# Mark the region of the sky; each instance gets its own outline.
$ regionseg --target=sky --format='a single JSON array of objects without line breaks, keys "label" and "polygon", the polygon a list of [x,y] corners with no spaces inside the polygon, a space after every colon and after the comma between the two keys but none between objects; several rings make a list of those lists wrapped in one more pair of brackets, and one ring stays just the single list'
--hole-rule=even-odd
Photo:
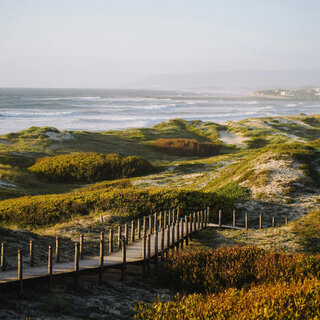
[{"label": "sky", "polygon": [[66,0],[0,0],[0,87],[121,87],[148,76],[166,73],[184,73],[208,71],[257,69],[262,70],[295,69],[320,69],[320,43],[319,39],[320,23],[320,0],[314,0]]}]

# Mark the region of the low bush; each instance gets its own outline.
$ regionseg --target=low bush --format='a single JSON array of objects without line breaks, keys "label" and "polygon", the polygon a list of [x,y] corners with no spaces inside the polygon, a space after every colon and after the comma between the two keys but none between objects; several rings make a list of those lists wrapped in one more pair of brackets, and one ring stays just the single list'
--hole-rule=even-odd
[{"label": "low bush", "polygon": [[135,218],[152,213],[180,206],[182,211],[189,212],[209,206],[213,207],[226,202],[222,197],[215,194],[200,191],[196,191],[172,189],[159,189],[155,188],[146,190],[142,190],[134,187],[128,187],[128,182],[122,179],[117,186],[109,185],[104,186],[105,182],[94,186],[84,188],[72,193],[30,196],[13,199],[4,200],[0,202],[0,222],[5,223],[13,223],[23,227],[26,226],[32,227],[50,225],[59,222],[70,220],[73,216],[82,215],[86,215],[95,210],[113,210],[116,215],[127,215],[131,218]]},{"label": "low bush", "polygon": [[180,156],[208,156],[218,154],[221,148],[221,144],[214,144],[210,142],[202,143],[194,139],[164,139],[162,138],[155,141],[154,146],[161,151],[170,154]]},{"label": "low bush", "polygon": [[196,292],[200,293],[215,292],[219,292],[227,288],[249,288],[252,284],[271,283],[278,281],[285,281],[298,280],[305,277],[320,276],[320,258],[316,257],[270,252],[254,247],[229,247],[215,250],[203,250],[179,252],[179,254],[169,256],[166,260],[165,266],[159,275],[160,282],[174,285],[178,289],[187,292]]},{"label": "low bush", "polygon": [[65,182],[84,181],[98,181],[132,177],[150,173],[156,169],[146,160],[137,156],[133,156],[122,158],[116,154],[83,153],[74,153],[72,154],[61,155],[50,157],[39,158],[34,165],[29,168],[30,171],[35,173],[40,176],[46,178],[51,181],[61,181]]},{"label": "low bush", "polygon": [[291,283],[280,282],[276,284],[263,284],[252,288],[248,290],[229,289],[218,294],[205,295],[201,294],[194,294],[181,297],[178,295],[173,301],[165,302],[158,300],[150,305],[140,303],[136,308],[137,313],[134,318],[140,320],[165,320],[169,319],[184,320],[193,320],[200,319],[205,320],[214,319],[253,320],[266,319],[283,320],[320,319],[320,281],[315,278],[303,280],[289,282]]}]

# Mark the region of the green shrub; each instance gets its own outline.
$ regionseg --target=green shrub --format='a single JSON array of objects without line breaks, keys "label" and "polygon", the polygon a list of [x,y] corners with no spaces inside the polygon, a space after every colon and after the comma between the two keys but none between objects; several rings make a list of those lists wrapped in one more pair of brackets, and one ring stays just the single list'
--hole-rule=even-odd
[{"label": "green shrub", "polygon": [[210,142],[202,143],[194,139],[164,139],[162,138],[155,141],[154,146],[161,151],[170,154],[180,156],[207,156],[211,155],[218,154],[222,144],[215,143],[217,144],[209,143]]},{"label": "green shrub", "polygon": [[39,158],[35,164],[29,168],[30,171],[35,173],[52,181],[62,181],[66,182],[81,181],[95,181],[108,180],[122,178],[132,177],[153,172],[155,169],[148,161],[140,157],[134,156],[123,158],[116,154],[83,153],[75,153],[71,154],[61,155],[51,157]]}]

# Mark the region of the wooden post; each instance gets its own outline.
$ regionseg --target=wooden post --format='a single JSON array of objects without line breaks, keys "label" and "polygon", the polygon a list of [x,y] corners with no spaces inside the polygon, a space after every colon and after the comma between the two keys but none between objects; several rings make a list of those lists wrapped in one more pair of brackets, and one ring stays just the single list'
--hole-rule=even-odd
[{"label": "wooden post", "polygon": [[285,225],[289,224],[288,223],[288,219],[286,215],[285,217]]},{"label": "wooden post", "polygon": [[173,223],[172,227],[171,225],[172,240],[172,250],[174,253],[175,243],[175,224]]},{"label": "wooden post", "polygon": [[159,229],[158,227],[159,231],[160,231],[162,227],[163,217],[163,212],[160,212],[159,217]]},{"label": "wooden post", "polygon": [[1,244],[1,270],[4,271],[5,271],[6,265],[6,245],[3,241]]},{"label": "wooden post", "polygon": [[150,234],[150,232],[147,236],[147,276],[150,276],[150,265],[151,249]]},{"label": "wooden post", "polygon": [[207,207],[207,223],[211,222],[210,221],[210,207]]},{"label": "wooden post", "polygon": [[59,263],[60,261],[60,240],[58,236],[56,236],[55,243],[55,259],[56,263]]},{"label": "wooden post", "polygon": [[101,285],[103,282],[104,263],[104,243],[103,239],[100,239],[100,247],[99,264],[99,284]]},{"label": "wooden post", "polygon": [[119,225],[118,228],[117,236],[118,238],[118,247],[120,250],[122,242],[121,238],[122,240],[121,229],[121,225]]},{"label": "wooden post", "polygon": [[203,216],[204,222],[204,226],[206,229],[207,225],[207,211],[205,208],[204,213],[204,218]]},{"label": "wooden post", "polygon": [[29,261],[30,267],[33,267],[34,265],[34,243],[31,239],[30,241],[29,246]]},{"label": "wooden post", "polygon": [[169,254],[170,244],[170,227],[171,226],[167,225],[167,247],[166,249],[167,255]]},{"label": "wooden post", "polygon": [[165,230],[167,223],[167,211],[164,211],[163,222],[163,227]]},{"label": "wooden post", "polygon": [[262,230],[262,216],[260,213],[259,218],[259,229]]},{"label": "wooden post", "polygon": [[19,248],[18,253],[18,274],[19,288],[18,295],[20,298],[23,294],[23,259],[22,252]]},{"label": "wooden post", "polygon": [[200,229],[203,229],[204,225],[203,227],[203,210],[201,210],[200,213]]},{"label": "wooden post", "polygon": [[245,217],[245,229],[247,232],[248,228],[248,215],[246,212]]},{"label": "wooden post", "polygon": [[123,238],[121,239],[122,243],[122,260],[121,277],[121,281],[125,281],[126,279],[126,268],[127,270],[126,263],[126,246],[125,239]]},{"label": "wooden post", "polygon": [[158,231],[156,231],[154,235],[154,250],[155,258],[154,256],[155,260],[155,267],[157,270],[158,264]]},{"label": "wooden post", "polygon": [[147,274],[146,269],[147,268],[146,265],[147,265],[146,258],[147,258],[146,255],[146,243],[147,239],[146,236],[143,236],[143,244],[142,248],[143,264],[143,277],[145,280],[146,276],[146,272]]},{"label": "wooden post", "polygon": [[147,233],[146,217],[147,216],[144,216],[143,219],[143,236],[146,237]]},{"label": "wooden post", "polygon": [[158,230],[157,220],[158,216],[157,213],[154,213],[154,233],[156,234]]},{"label": "wooden post", "polygon": [[75,279],[75,286],[78,287],[79,285],[79,243],[75,243],[75,248],[74,263]]},{"label": "wooden post", "polygon": [[104,223],[104,219],[103,215],[100,215],[100,222],[103,223]]},{"label": "wooden post", "polygon": [[103,230],[100,234],[100,238],[104,243],[104,233]]},{"label": "wooden post", "polygon": [[48,288],[49,292],[51,291],[52,281],[52,248],[50,245],[48,248]]},{"label": "wooden post", "polygon": [[110,229],[109,232],[109,253],[112,253],[113,251],[113,229]]},{"label": "wooden post", "polygon": [[137,235],[139,240],[141,237],[141,222],[139,218],[137,221]]},{"label": "wooden post", "polygon": [[221,229],[222,221],[222,213],[220,209],[218,214],[219,216],[219,220],[218,224],[220,229]]},{"label": "wooden post", "polygon": [[171,225],[171,210],[169,210],[168,213],[168,225]]},{"label": "wooden post", "polygon": [[80,240],[79,238],[80,242],[80,249],[79,247],[80,251],[80,259],[82,260],[84,257],[84,235],[82,234],[80,234]]},{"label": "wooden post", "polygon": [[237,211],[233,210],[233,227],[237,226],[236,225],[236,212]]},{"label": "wooden post", "polygon": [[198,232],[201,228],[200,213],[198,210],[197,215],[198,228]]},{"label": "wooden post", "polygon": [[193,215],[193,221],[194,225],[193,226],[193,230],[194,232],[197,231],[197,225],[196,216],[196,212],[194,212]]},{"label": "wooden post", "polygon": [[128,225],[127,222],[124,226],[124,238],[125,236],[126,246],[128,243]]},{"label": "wooden post", "polygon": [[149,218],[149,226],[148,224],[149,232],[147,233],[151,234],[152,232],[152,216],[150,213]]},{"label": "wooden post", "polygon": [[135,225],[133,220],[131,223],[131,242],[133,243],[135,240]]},{"label": "wooden post", "polygon": [[275,217],[272,217],[272,227],[275,227]]},{"label": "wooden post", "polygon": [[164,259],[164,230],[162,226],[161,231],[161,258],[163,262]]},{"label": "wooden post", "polygon": [[177,212],[176,215],[176,221],[178,222],[180,218],[180,209],[178,206],[176,212]]},{"label": "wooden post", "polygon": [[189,234],[191,234],[192,234],[193,230],[193,219],[192,221],[193,215],[191,214],[189,214],[189,220],[188,218],[189,222],[189,229],[188,227],[189,231],[189,233],[188,235],[190,239],[190,237]]},{"label": "wooden post", "polygon": [[186,214],[185,218],[185,222],[186,232],[185,243],[187,247],[189,243],[189,226],[188,217]]},{"label": "wooden post", "polygon": [[180,220],[181,230],[181,238],[180,245],[181,249],[183,249],[184,235],[184,226],[183,219],[181,216]]},{"label": "wooden post", "polygon": [[176,246],[178,252],[180,241],[180,221],[178,217],[177,219],[176,225],[177,233],[177,241]]}]

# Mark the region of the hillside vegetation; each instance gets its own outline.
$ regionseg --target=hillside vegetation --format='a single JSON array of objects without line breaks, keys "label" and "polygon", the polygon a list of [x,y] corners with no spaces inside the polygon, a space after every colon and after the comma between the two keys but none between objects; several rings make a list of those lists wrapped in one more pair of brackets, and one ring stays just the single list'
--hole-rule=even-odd
[{"label": "hillside vegetation", "polygon": [[35,173],[40,176],[46,178],[51,181],[62,181],[66,182],[81,181],[93,182],[94,181],[109,180],[132,177],[148,174],[153,172],[156,170],[149,161],[137,156],[133,156],[122,158],[117,154],[82,153],[74,153],[72,154],[67,154],[50,157],[38,158],[35,164],[29,168],[30,171]]}]

